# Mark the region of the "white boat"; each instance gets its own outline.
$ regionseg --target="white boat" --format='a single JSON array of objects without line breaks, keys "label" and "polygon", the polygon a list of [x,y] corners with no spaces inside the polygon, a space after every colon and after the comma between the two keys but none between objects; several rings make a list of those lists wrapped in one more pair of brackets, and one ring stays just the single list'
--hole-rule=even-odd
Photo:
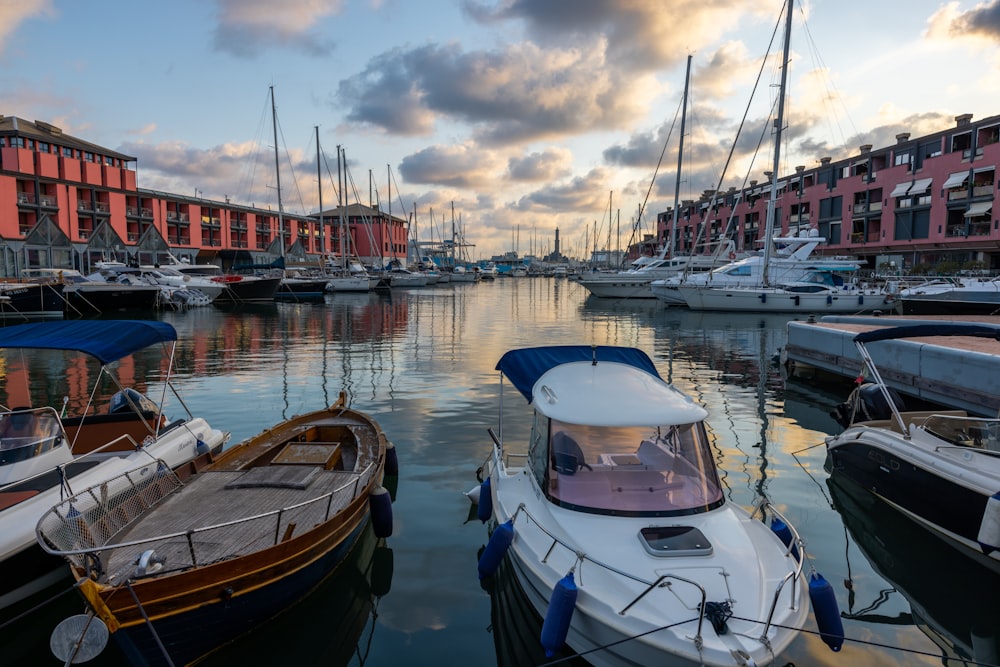
[{"label": "white boat", "polygon": [[[164,404],[156,405],[129,387],[113,396],[106,413],[95,414],[96,410],[76,417],[62,417],[62,406],[5,410],[0,413],[0,562],[18,574],[0,581],[0,609],[18,602],[67,576],[63,561],[45,556],[36,542],[33,526],[44,512],[69,494],[128,472],[138,480],[156,471],[158,458],[175,468],[208,451],[220,451],[230,435],[211,427],[204,419],[191,416],[170,420],[163,414]],[[102,366],[97,380],[114,372],[117,361],[151,345],[162,345],[169,351],[171,369],[177,334],[168,323],[133,320],[71,320],[18,325],[0,329],[0,348],[77,351],[95,358]],[[173,389],[169,376],[163,394],[166,398],[166,387]]]},{"label": "white boat", "polygon": [[498,270],[494,262],[487,262],[480,267],[479,270],[480,279],[486,281],[492,281],[498,276]]},{"label": "white boat", "polygon": [[703,255],[650,258],[639,258],[646,261],[641,263],[635,268],[624,271],[608,273],[594,273],[583,276],[577,281],[596,297],[607,298],[655,298],[650,286],[656,281],[678,276],[685,272],[701,273],[709,271],[729,262],[728,257],[732,250],[731,243],[729,248],[712,254]]},{"label": "white boat", "polygon": [[696,285],[680,285],[677,290],[691,310],[768,313],[842,313],[857,314],[878,311],[895,310],[897,302],[896,297],[881,288],[859,286],[855,281],[844,282],[839,275],[829,271],[811,271],[799,280],[768,286],[727,287]]},{"label": "white boat", "polygon": [[461,265],[453,267],[451,275],[451,282],[458,283],[472,283],[479,282],[481,278],[479,270],[473,270]]},{"label": "white boat", "polygon": [[1000,328],[987,325],[950,323],[882,328],[860,333],[853,338],[871,382],[856,389],[849,400],[837,409],[837,417],[846,427],[842,433],[825,438],[832,471],[849,479],[910,518],[929,529],[963,553],[1000,573],[1000,419],[972,417],[962,410],[906,411],[903,401],[883,380],[867,346],[880,341],[894,341],[893,355],[933,356],[933,336],[968,336],[1000,340]]},{"label": "white boat", "polygon": [[697,287],[738,288],[755,287],[766,284],[796,283],[815,271],[827,271],[843,276],[855,274],[862,265],[855,257],[815,257],[811,254],[825,240],[813,232],[796,237],[778,237],[771,240],[770,256],[765,267],[763,251],[728,262],[708,272],[682,274],[671,278],[655,281],[650,286],[650,290],[657,299],[671,305],[687,305],[679,290],[680,286]]},{"label": "white boat", "polygon": [[403,267],[395,266],[386,271],[386,276],[390,279],[392,288],[399,288],[422,287],[428,285],[428,277],[421,273],[413,272]]},{"label": "white boat", "polygon": [[503,440],[503,394],[499,437],[491,430],[495,442],[479,497],[498,524],[480,562],[480,577],[487,577],[506,553],[516,577],[547,626],[566,629],[548,635],[543,627],[542,644],[552,655],[564,644],[596,665],[769,665],[797,635],[809,613],[801,543],[786,521],[769,525],[753,517],[759,510],[779,520],[771,505],[762,502],[752,513],[730,501],[721,483],[705,423],[707,411],[660,377],[648,355],[631,347],[559,346],[512,350],[503,356],[496,367],[532,405],[534,416],[526,455],[511,450]]},{"label": "white boat", "polygon": [[996,314],[1000,309],[1000,278],[953,277],[930,280],[926,282],[901,289],[899,294],[904,314]]}]

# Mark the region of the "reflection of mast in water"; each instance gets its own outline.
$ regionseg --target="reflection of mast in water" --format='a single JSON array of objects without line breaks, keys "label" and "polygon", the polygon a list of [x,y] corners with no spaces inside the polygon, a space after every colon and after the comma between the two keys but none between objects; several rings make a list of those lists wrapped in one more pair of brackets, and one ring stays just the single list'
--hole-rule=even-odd
[{"label": "reflection of mast in water", "polygon": [[767,371],[766,373],[768,331],[763,320],[757,323],[760,331],[757,364],[758,377],[757,390],[757,407],[760,424],[760,437],[759,448],[760,474],[755,485],[755,500],[769,500],[766,493],[768,460],[767,455],[767,435],[769,423],[767,412]]}]

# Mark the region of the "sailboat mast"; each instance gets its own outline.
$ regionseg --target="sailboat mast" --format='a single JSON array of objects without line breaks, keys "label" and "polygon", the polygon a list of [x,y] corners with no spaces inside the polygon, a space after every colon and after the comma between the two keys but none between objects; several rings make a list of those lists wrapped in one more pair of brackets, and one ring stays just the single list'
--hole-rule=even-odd
[{"label": "sailboat mast", "polygon": [[318,126],[318,124],[315,128],[317,150],[317,171],[318,193],[319,221],[320,245],[320,255],[323,259],[323,264],[325,268],[325,239],[326,237],[323,216],[322,193],[321,156]]},{"label": "sailboat mast", "polygon": [[347,267],[346,246],[343,203],[344,199],[344,189],[342,181],[342,164],[341,160],[342,150],[340,144],[337,147],[337,163],[338,173],[337,204],[339,220],[339,249],[341,260],[341,268],[346,272]]},{"label": "sailboat mast", "polygon": [[285,232],[283,216],[281,193],[278,140],[276,109],[273,89],[270,85],[270,92],[272,112],[272,121],[274,141],[275,168],[276,180],[280,245],[281,257],[284,258],[285,254]]},{"label": "sailboat mast", "polygon": [[675,185],[674,207],[670,230],[669,245],[666,253],[661,253],[665,256],[672,258],[675,249],[677,228],[679,216],[679,210],[681,175],[686,118],[686,109],[687,107],[692,57],[689,53],[687,60],[686,75],[683,96],[677,166],[677,173]]},{"label": "sailboat mast", "polygon": [[769,284],[769,265],[775,222],[775,211],[780,163],[781,135],[784,122],[784,112],[792,22],[794,0],[788,0],[783,49],[783,55],[778,103],[775,125],[775,137],[774,156],[771,179],[771,190],[766,215],[762,280],[765,285]]}]

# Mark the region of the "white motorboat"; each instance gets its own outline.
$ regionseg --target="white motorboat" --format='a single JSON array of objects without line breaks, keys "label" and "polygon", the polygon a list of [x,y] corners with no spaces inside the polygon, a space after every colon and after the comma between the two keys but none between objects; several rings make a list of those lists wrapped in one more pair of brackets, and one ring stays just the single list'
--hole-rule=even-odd
[{"label": "white motorboat", "polygon": [[680,273],[672,277],[653,281],[649,289],[656,298],[670,305],[687,305],[679,290],[681,286],[696,287],[740,288],[757,287],[766,284],[774,285],[800,281],[811,273],[818,271],[830,272],[842,276],[856,273],[861,266],[859,261],[852,257],[829,257],[813,256],[813,251],[826,240],[813,233],[795,237],[773,238],[766,265],[763,251],[720,265],[708,272]]},{"label": "white motorboat", "polygon": [[[62,415],[63,406],[7,409],[0,410],[0,562],[17,574],[0,581],[0,609],[18,602],[66,576],[65,562],[45,555],[37,544],[33,527],[41,515],[69,494],[128,472],[137,480],[156,471],[158,458],[175,468],[206,452],[219,452],[230,435],[211,427],[204,419],[191,416],[169,420],[164,414],[164,404],[156,405],[128,386],[113,396],[106,411],[98,414],[96,409],[69,418]],[[119,360],[145,348],[161,344],[170,354],[171,369],[177,336],[174,327],[164,322],[131,320],[69,320],[18,325],[0,328],[0,348],[76,351],[95,358],[101,365],[97,383],[109,375],[120,388],[121,384],[113,370]],[[168,376],[165,386],[174,389]]]},{"label": "white motorboat", "polygon": [[829,271],[811,271],[799,280],[770,286],[721,287],[704,285],[680,285],[677,290],[689,308],[695,310],[765,313],[769,312],[842,313],[855,314],[896,309],[896,297],[882,288],[862,286],[853,281],[844,282],[839,275]]},{"label": "white motorboat", "polygon": [[968,336],[1000,340],[1000,328],[980,324],[951,323],[882,328],[860,333],[853,338],[871,381],[857,388],[846,403],[838,407],[836,416],[846,428],[842,433],[825,438],[831,468],[932,531],[970,557],[1000,573],[1000,419],[974,417],[961,410],[907,411],[900,396],[883,381],[867,346],[878,341],[894,341],[893,357],[902,358],[932,357],[934,336]]},{"label": "white motorboat", "polygon": [[[491,430],[495,442],[480,493],[480,519],[491,513],[498,525],[480,561],[480,577],[487,577],[506,553],[517,578],[547,627],[565,628],[542,633],[542,642],[551,655],[564,643],[595,665],[768,665],[797,635],[809,612],[802,543],[787,522],[765,502],[750,512],[729,500],[715,466],[715,456],[704,422],[708,412],[660,377],[648,355],[632,347],[560,346],[513,350],[503,356],[496,367],[532,404],[534,419],[526,455],[510,451],[503,441],[503,395],[499,436]],[[773,519],[772,527],[753,517],[759,510]],[[570,589],[576,600],[563,604]]]}]

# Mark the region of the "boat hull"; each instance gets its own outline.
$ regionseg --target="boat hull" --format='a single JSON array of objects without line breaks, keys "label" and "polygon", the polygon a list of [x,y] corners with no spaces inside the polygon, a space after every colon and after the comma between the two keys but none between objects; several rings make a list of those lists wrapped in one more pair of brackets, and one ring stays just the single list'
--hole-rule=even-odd
[{"label": "boat hull", "polygon": [[677,288],[690,309],[735,312],[795,312],[818,313],[858,313],[893,309],[893,303],[882,295],[844,292],[834,294],[820,293],[792,293],[781,290],[682,286]]},{"label": "boat hull", "polygon": [[279,277],[254,277],[222,283],[226,287],[213,302],[230,303],[265,302],[273,301],[281,281]]},{"label": "boat hull", "polygon": [[921,452],[910,442],[902,442],[898,447],[879,438],[857,433],[865,427],[853,427],[827,445],[833,472],[845,477],[937,534],[969,556],[1000,573],[1000,559],[983,553],[977,539],[991,493],[959,483],[958,479],[944,470],[939,462],[937,466],[916,456]]},{"label": "boat hull", "polygon": [[[528,475],[523,469],[507,468],[494,456],[490,475],[496,521],[500,523],[514,519],[515,538],[507,553],[512,570],[535,612],[545,618],[555,585],[571,568],[578,571],[578,594],[565,643],[570,650],[585,656],[588,663],[599,666],[670,664],[679,667],[731,666],[731,650],[742,650],[762,665],[786,648],[804,622],[810,608],[804,597],[806,584],[802,576],[783,590],[768,636],[769,648],[754,640],[761,635],[762,624],[754,621],[741,625],[731,619],[729,634],[716,635],[707,619],[700,628],[705,645],[700,652],[694,639],[698,629],[697,597],[684,581],[672,580],[673,590],[655,586],[644,595],[645,584],[639,583],[672,571],[682,577],[698,577],[708,588],[709,601],[722,595],[722,577],[707,577],[704,572],[717,568],[743,585],[756,578],[733,563],[723,566],[702,557],[696,565],[659,559],[636,570],[620,564],[626,578],[593,562],[578,563],[578,554],[588,552],[586,535],[601,535],[601,540],[630,545],[641,528],[650,524],[649,518],[598,517],[590,529],[570,518],[575,513],[556,508],[532,491]],[[774,538],[760,533],[770,529],[729,504],[700,517],[684,517],[685,523],[700,523],[705,534],[732,534],[747,528],[758,533],[740,546],[758,548]],[[742,604],[745,613],[766,618],[766,611],[754,607],[752,586],[732,595]],[[564,536],[576,545],[577,553],[554,545],[550,534]],[[774,584],[773,573],[754,572]],[[711,531],[707,524],[719,521]],[[732,544],[721,550],[736,549]],[[781,551],[772,545],[775,555]]]},{"label": "boat hull", "polygon": [[12,283],[1,283],[0,288],[0,319],[14,322],[27,319],[62,319],[64,315],[65,303],[62,285],[48,284]]},{"label": "boat hull", "polygon": [[327,284],[330,281],[324,277],[319,279],[304,279],[282,280],[274,296],[275,299],[289,301],[300,301],[304,300],[317,301],[322,301],[325,295]]},{"label": "boat hull", "polygon": [[[310,548],[293,555],[290,561],[283,563],[278,559],[265,569],[241,568],[229,576],[215,580],[225,583],[202,591],[181,590],[147,603],[140,588],[136,587],[156,634],[174,664],[188,664],[235,640],[299,601],[331,575],[342,561],[347,559],[367,524],[367,500],[362,498],[364,511],[355,511],[355,520],[325,535]],[[113,634],[116,643],[132,664],[153,666],[170,664],[158,646],[148,624],[140,621],[131,623]],[[188,607],[177,613],[168,613],[176,604]],[[215,577],[209,577],[200,583],[212,583]]]},{"label": "boat hull", "polygon": [[156,286],[130,285],[117,285],[108,283],[93,286],[71,285],[63,290],[70,311],[84,315],[114,312],[120,310],[153,310],[157,307],[160,295],[160,288]]}]

